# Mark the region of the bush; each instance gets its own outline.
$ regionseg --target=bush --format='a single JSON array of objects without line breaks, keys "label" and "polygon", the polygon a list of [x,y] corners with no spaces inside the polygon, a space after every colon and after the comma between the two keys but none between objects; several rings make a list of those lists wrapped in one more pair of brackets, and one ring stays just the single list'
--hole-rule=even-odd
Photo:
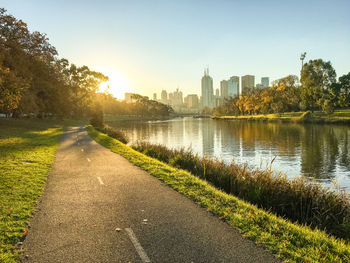
[{"label": "bush", "polygon": [[104,124],[104,116],[103,112],[102,107],[101,105],[95,105],[92,111],[91,115],[90,124],[97,128],[102,128]]},{"label": "bush", "polygon": [[348,196],[343,193],[337,193],[328,189],[324,189],[320,184],[307,180],[303,177],[292,180],[287,180],[287,178],[281,174],[274,174],[271,169],[263,170],[249,170],[246,165],[238,165],[233,163],[227,164],[220,160],[212,160],[207,157],[200,157],[189,150],[179,149],[181,150],[169,149],[161,145],[153,145],[145,142],[141,142],[132,147],[136,150],[179,168],[184,169],[201,178],[230,194],[235,195],[260,207],[275,213],[292,221],[308,225],[313,228],[318,228],[326,231],[334,236],[344,238],[350,240],[350,209]]},{"label": "bush", "polygon": [[126,134],[119,130],[111,127],[105,124],[103,124],[102,127],[95,127],[98,131],[102,132],[113,138],[118,140],[123,143],[126,144],[128,143],[128,138]]}]

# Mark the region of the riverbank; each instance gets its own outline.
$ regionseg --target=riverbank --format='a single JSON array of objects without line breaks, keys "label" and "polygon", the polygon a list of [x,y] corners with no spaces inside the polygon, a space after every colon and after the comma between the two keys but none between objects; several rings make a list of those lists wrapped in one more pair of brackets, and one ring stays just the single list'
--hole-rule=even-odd
[{"label": "riverbank", "polygon": [[243,235],[253,240],[257,243],[263,245],[277,256],[291,262],[348,262],[350,259],[350,247],[345,241],[339,240],[319,230],[312,230],[308,227],[295,224],[276,216],[257,207],[221,191],[204,181],[184,170],[175,168],[148,156],[136,151],[129,147],[89,126],[88,131],[90,136],[102,145],[121,155],[131,162],[140,167],[159,179],[172,188],[186,196],[224,220],[230,225],[240,230]]},{"label": "riverbank", "polygon": [[276,114],[245,115],[235,116],[212,116],[213,119],[222,120],[242,120],[253,121],[290,122],[313,123],[327,123],[350,124],[350,109],[345,109],[343,110],[338,110],[333,113],[328,115],[320,111],[313,112],[313,113],[309,111],[305,112],[292,112]]},{"label": "riverbank", "polygon": [[229,194],[232,194],[259,207],[272,212],[282,217],[301,224],[305,224],[313,228],[323,229],[328,233],[338,237],[350,240],[350,216],[349,199],[347,195],[341,192],[334,192],[330,189],[323,188],[318,183],[299,177],[289,180],[281,174],[275,174],[271,168],[261,169],[249,169],[247,165],[237,164],[233,162],[227,164],[221,160],[205,157],[201,157],[189,150],[179,149],[170,149],[162,145],[152,144],[145,142],[139,142],[131,148],[178,168],[183,169],[200,178]]},{"label": "riverbank", "polygon": [[26,237],[29,220],[41,195],[57,149],[60,137],[65,127],[75,124],[82,124],[82,122],[68,120],[63,122],[52,119],[43,120],[37,119],[0,119],[0,262],[16,262],[21,252],[21,243]]},{"label": "riverbank", "polygon": [[165,116],[167,117],[162,116],[156,117],[145,117],[134,115],[111,115],[107,114],[109,115],[104,115],[104,120],[107,124],[110,123],[124,121],[149,121],[162,120],[166,120],[172,118],[171,116]]}]

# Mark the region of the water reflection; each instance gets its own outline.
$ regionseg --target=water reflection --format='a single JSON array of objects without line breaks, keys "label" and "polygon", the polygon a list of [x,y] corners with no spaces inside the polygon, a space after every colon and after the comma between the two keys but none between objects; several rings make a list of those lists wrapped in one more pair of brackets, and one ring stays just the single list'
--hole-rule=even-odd
[{"label": "water reflection", "polygon": [[350,127],[338,125],[323,125],[284,123],[269,123],[238,121],[222,121],[207,119],[180,118],[167,121],[143,122],[124,122],[110,123],[111,126],[116,126],[127,133],[132,143],[138,140],[145,140],[150,142],[163,144],[169,147],[191,147],[197,154],[221,158],[228,162],[233,159],[238,163],[247,163],[251,166],[263,168],[270,163],[272,159],[276,157],[272,167],[275,171],[286,173],[289,178],[302,174],[321,180],[328,186],[330,177],[336,179],[341,186],[350,190],[350,162],[349,149]]}]

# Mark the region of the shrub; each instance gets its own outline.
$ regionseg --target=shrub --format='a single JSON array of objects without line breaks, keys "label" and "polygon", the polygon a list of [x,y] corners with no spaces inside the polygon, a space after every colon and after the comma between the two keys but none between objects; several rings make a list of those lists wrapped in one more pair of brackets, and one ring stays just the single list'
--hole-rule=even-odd
[{"label": "shrub", "polygon": [[161,145],[153,145],[149,143],[140,142],[132,148],[138,151],[179,168],[187,170],[194,175],[206,180],[214,186],[223,190],[228,193],[233,194],[264,209],[295,222],[308,225],[313,228],[318,228],[326,231],[334,236],[344,238],[350,240],[350,209],[348,196],[344,193],[336,192],[324,188],[319,184],[301,177],[293,180],[287,180],[286,176],[279,174],[275,174],[271,169],[261,170],[256,169],[252,170],[248,169],[246,165],[238,165],[234,163],[227,164],[218,159],[212,160],[207,156],[203,157],[193,154],[191,150],[183,150],[169,149]]},{"label": "shrub", "polygon": [[128,139],[126,135],[126,134],[119,130],[115,128],[111,128],[111,127],[105,124],[103,124],[102,127],[95,126],[95,128],[101,132],[105,133],[109,136],[118,140],[125,144],[129,143],[128,142]]},{"label": "shrub", "polygon": [[95,104],[93,108],[91,114],[90,124],[97,128],[102,128],[104,124],[104,116],[102,108],[103,107],[99,104]]}]

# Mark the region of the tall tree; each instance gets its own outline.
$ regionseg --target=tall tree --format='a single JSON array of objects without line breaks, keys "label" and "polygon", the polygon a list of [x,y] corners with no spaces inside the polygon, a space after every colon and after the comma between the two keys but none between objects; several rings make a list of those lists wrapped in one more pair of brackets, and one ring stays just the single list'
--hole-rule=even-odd
[{"label": "tall tree", "polygon": [[301,101],[304,108],[314,111],[314,110],[319,109],[330,99],[329,94],[329,90],[336,81],[336,73],[332,66],[330,62],[324,62],[321,58],[316,60],[311,60],[303,66],[301,74]]},{"label": "tall tree", "polygon": [[347,74],[342,75],[344,76],[339,77],[339,80],[337,84],[338,84],[340,96],[339,97],[339,106],[342,107],[350,107],[350,72]]}]

